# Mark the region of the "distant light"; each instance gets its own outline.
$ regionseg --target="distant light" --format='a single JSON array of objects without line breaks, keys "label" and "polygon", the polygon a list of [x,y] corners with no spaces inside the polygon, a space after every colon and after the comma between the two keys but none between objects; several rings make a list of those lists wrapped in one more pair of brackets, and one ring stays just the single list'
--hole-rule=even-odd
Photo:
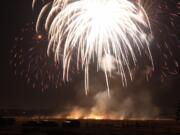
[{"label": "distant light", "polygon": [[39,34],[37,35],[37,39],[41,40],[43,37],[43,35]]},{"label": "distant light", "polygon": [[46,38],[45,37],[44,35],[40,33],[41,34],[38,34],[34,35],[34,39],[38,42],[42,41]]}]

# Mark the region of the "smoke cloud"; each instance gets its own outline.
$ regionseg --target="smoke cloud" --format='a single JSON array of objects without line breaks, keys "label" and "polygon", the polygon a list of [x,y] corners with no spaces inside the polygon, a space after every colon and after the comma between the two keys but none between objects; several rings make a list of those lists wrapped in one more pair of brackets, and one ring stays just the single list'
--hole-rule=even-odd
[{"label": "smoke cloud", "polygon": [[[59,118],[64,118],[87,119],[142,119],[140,120],[149,119],[155,119],[159,118],[160,108],[154,103],[153,98],[153,91],[148,88],[145,82],[147,81],[147,71],[149,74],[151,67],[146,68],[140,72],[140,76],[135,78],[137,79],[129,83],[127,87],[123,87],[121,79],[114,71],[113,59],[109,56],[107,57],[111,62],[108,67],[112,67],[112,72],[111,76],[109,80],[110,88],[110,97],[108,94],[105,80],[103,83],[104,72],[96,73],[91,73],[90,80],[90,93],[86,96],[84,92],[84,83],[83,79],[78,82],[76,82],[72,90],[74,94],[70,94],[72,98],[65,104],[63,110],[62,108],[57,112],[55,116]],[[135,72],[134,75],[135,77]]]}]

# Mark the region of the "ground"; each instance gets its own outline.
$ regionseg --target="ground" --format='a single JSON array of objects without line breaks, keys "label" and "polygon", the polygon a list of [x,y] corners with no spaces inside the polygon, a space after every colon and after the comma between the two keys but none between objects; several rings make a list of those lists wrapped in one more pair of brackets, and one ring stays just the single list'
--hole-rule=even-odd
[{"label": "ground", "polygon": [[3,120],[5,121],[0,120],[0,134],[19,135],[25,134],[32,135],[86,135],[180,135],[180,122],[179,122],[172,120],[151,120],[147,121],[147,120],[142,121],[132,120],[125,120],[121,121],[115,120],[57,120],[59,119],[53,120],[21,120],[15,120],[13,124],[13,119],[9,119],[7,120]]}]

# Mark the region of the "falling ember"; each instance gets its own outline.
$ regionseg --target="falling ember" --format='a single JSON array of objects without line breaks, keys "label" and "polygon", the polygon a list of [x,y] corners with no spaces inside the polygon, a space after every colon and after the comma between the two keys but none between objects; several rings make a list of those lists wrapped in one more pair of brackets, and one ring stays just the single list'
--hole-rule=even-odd
[{"label": "falling ember", "polygon": [[[21,30],[14,40],[15,40],[15,44],[13,48],[11,50],[11,59],[10,63],[14,68],[15,72],[14,70],[15,75],[22,76],[23,76],[27,83],[32,85],[33,88],[37,88],[43,90],[41,91],[45,91],[50,88],[57,88],[61,86],[63,84],[61,76],[62,74],[62,69],[58,64],[54,63],[52,58],[47,56],[47,46],[43,44],[45,44],[47,39],[44,33],[36,33],[34,28],[35,24],[33,23],[27,23]],[[72,70],[71,74],[74,71]]]},{"label": "falling ember", "polygon": [[36,33],[33,37],[33,41],[34,40],[38,43],[39,43],[45,40],[46,39],[44,35],[39,33],[37,35]]},{"label": "falling ember", "polygon": [[[132,81],[132,75],[131,68],[136,66],[138,64],[137,60],[139,55],[146,54],[150,60],[153,68],[153,60],[151,54],[150,47],[149,49],[152,35],[151,26],[146,12],[139,1],[134,3],[128,0],[80,0],[76,1],[64,0],[53,0],[53,1],[45,5],[42,9],[37,22],[37,31],[39,31],[39,27],[41,19],[44,13],[49,6],[52,5],[48,16],[46,22],[45,27],[49,34],[49,39],[48,54],[53,53],[56,62],[60,61],[60,55],[63,54],[63,80],[69,80],[69,73],[71,66],[72,61],[77,61],[77,70],[81,69],[85,71],[85,89],[87,94],[89,90],[89,66],[92,62],[97,64],[97,70],[98,72],[102,62],[102,58],[109,56],[114,57],[116,67],[116,71],[120,74],[122,79],[123,85],[127,85],[127,71]],[[108,81],[109,73],[109,67],[104,66],[104,70],[107,86],[108,93],[110,94]],[[33,5],[36,3],[33,1]]]},{"label": "falling ember", "polygon": [[38,37],[37,38],[40,40],[44,37],[40,34],[36,36]]}]

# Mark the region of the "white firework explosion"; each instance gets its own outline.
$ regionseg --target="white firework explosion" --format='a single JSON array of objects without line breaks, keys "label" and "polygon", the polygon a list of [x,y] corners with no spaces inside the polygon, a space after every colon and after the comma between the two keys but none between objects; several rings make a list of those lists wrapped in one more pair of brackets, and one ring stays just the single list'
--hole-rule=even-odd
[{"label": "white firework explosion", "polygon": [[[153,36],[152,35],[150,23],[146,12],[142,6],[140,1],[133,2],[128,0],[54,0],[49,3],[45,5],[42,9],[37,22],[37,32],[40,25],[40,21],[44,15],[44,13],[50,6],[50,11],[47,17],[45,25],[46,30],[48,30],[49,37],[48,54],[53,52],[55,57],[55,61],[58,62],[60,58],[59,56],[63,54],[63,80],[69,80],[69,72],[71,65],[72,59],[77,61],[77,70],[82,69],[85,71],[85,90],[87,95],[89,88],[89,65],[94,62],[98,63],[97,64],[97,71],[99,71],[102,63],[102,59],[108,56],[112,56],[118,73],[121,75],[123,84],[126,85],[127,81],[126,73],[127,71],[132,80],[131,65],[137,65],[137,56],[145,52],[147,53],[153,67],[153,62],[149,46]],[[109,87],[108,79],[109,73],[113,70],[109,69],[112,66],[104,66],[104,71],[107,84],[108,93],[110,94]],[[36,0],[34,0],[33,5],[34,6]]]}]

